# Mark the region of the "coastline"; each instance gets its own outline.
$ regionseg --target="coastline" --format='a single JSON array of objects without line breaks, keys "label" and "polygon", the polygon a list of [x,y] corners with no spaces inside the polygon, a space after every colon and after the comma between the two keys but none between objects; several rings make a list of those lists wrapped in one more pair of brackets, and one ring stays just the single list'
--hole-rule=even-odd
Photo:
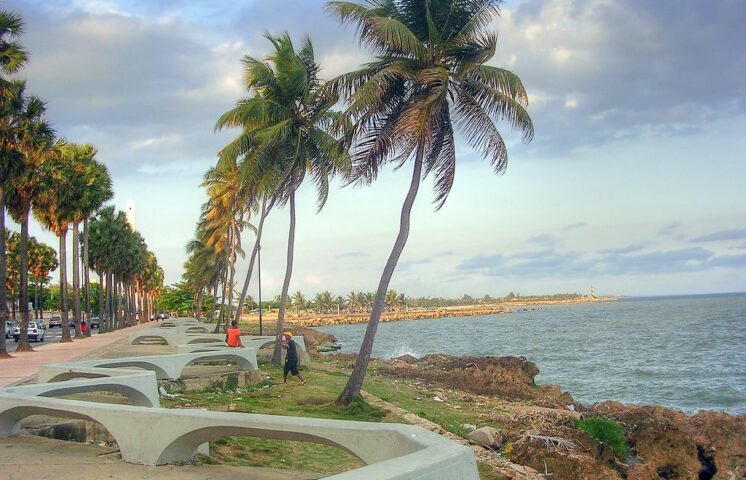
[{"label": "coastline", "polygon": [[[499,303],[463,306],[409,309],[390,311],[384,311],[381,316],[380,322],[389,322],[456,317],[463,317],[512,313],[526,308],[559,305],[570,305],[612,302],[619,301],[617,297],[605,297],[589,298],[585,297],[574,299],[557,300],[553,299],[503,302]],[[286,315],[285,322],[300,327],[312,327],[342,325],[365,323],[369,320],[370,312],[332,314],[304,313],[293,314],[289,311]],[[242,316],[242,322],[258,323],[258,315],[254,313]],[[264,314],[264,321],[276,321],[276,313]]]}]

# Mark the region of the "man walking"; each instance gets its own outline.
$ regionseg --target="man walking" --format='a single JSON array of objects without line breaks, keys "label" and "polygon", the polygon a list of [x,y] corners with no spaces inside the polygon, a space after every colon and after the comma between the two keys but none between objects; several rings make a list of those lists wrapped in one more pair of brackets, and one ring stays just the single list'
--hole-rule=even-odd
[{"label": "man walking", "polygon": [[292,340],[292,332],[288,331],[283,334],[284,343],[282,343],[282,348],[287,350],[284,368],[284,383],[287,383],[287,378],[289,373],[298,378],[303,386],[306,382],[298,369],[298,355],[297,346],[294,340]]}]

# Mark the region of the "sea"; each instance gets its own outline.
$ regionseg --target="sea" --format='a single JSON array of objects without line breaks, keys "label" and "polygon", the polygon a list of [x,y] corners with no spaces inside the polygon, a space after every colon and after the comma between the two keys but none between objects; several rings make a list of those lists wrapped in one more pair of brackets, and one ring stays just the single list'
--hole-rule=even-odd
[{"label": "sea", "polygon": [[[482,356],[523,356],[538,365],[540,372],[535,381],[540,384],[558,384],[578,401],[588,403],[610,400],[642,405],[661,405],[678,409],[690,414],[700,410],[716,410],[736,414],[746,414],[746,293],[666,297],[625,298],[612,302],[529,307],[515,307],[513,313],[503,314],[379,323],[372,356],[387,359],[407,354],[419,357],[433,353]],[[317,327],[336,337],[343,353],[357,353],[367,324]]]}]

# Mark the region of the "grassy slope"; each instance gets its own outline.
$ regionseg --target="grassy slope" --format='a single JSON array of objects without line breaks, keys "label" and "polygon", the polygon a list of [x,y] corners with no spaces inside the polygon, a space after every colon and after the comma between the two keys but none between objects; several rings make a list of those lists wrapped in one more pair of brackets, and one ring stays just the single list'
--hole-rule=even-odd
[{"label": "grassy slope", "polygon": [[[363,421],[404,422],[404,418],[372,406],[361,400],[345,408],[333,404],[347,379],[344,362],[328,359],[314,359],[314,368],[302,372],[308,383],[302,387],[294,377],[282,385],[282,370],[270,364],[262,364],[260,368],[270,376],[264,384],[256,388],[235,390],[220,390],[186,393],[179,397],[162,400],[163,406],[173,408],[205,408],[217,410]],[[313,443],[269,440],[250,437],[227,437],[211,443],[211,458],[203,458],[204,463],[221,463],[239,466],[257,466],[292,469],[326,475],[345,471],[362,465],[358,459],[339,449]],[[465,436],[467,432],[462,425],[466,423],[483,425],[489,416],[467,403],[451,397],[446,404],[434,401],[430,389],[413,381],[389,378],[376,375],[373,367],[366,381],[365,390],[386,401],[434,422],[457,435]],[[500,479],[487,468],[480,466],[480,474],[482,479]]]}]

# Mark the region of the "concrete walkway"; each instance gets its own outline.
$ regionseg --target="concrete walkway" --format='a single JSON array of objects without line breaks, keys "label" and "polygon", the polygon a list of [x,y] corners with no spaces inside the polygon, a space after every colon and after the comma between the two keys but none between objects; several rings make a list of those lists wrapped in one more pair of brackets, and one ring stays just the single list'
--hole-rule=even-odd
[{"label": "concrete walkway", "polygon": [[34,352],[15,352],[11,354],[13,358],[0,358],[0,387],[24,383],[34,378],[42,366],[48,364],[72,361],[95,350],[101,349],[118,341],[127,338],[130,333],[154,327],[154,322],[150,322],[104,334],[92,333],[90,338],[77,339],[69,343],[33,344]]}]

